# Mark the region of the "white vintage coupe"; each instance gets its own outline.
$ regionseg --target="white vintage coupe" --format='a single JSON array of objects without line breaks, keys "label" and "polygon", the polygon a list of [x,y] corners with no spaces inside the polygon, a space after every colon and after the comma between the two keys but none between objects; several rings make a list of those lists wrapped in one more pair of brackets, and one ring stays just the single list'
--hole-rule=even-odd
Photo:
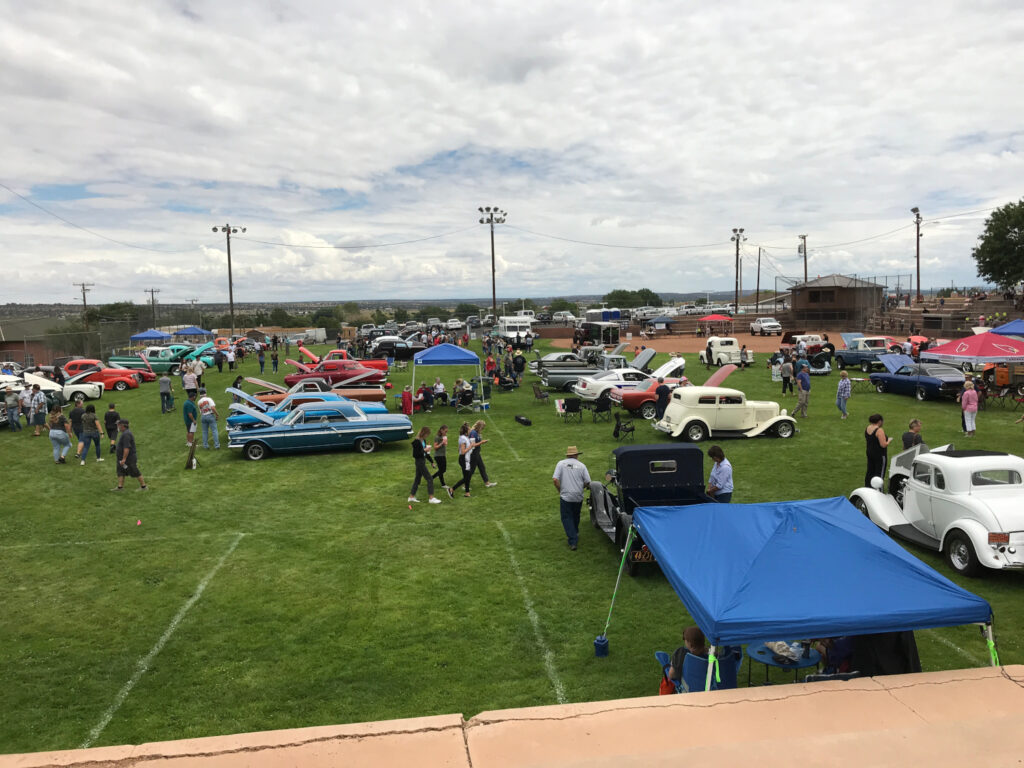
[{"label": "white vintage coupe", "polygon": [[712,437],[752,437],[762,435],[772,435],[782,438],[791,438],[796,431],[795,420],[777,403],[769,401],[748,401],[742,391],[714,386],[680,387],[673,391],[663,418],[654,424],[655,428],[676,437],[683,437],[690,442],[699,442]]}]

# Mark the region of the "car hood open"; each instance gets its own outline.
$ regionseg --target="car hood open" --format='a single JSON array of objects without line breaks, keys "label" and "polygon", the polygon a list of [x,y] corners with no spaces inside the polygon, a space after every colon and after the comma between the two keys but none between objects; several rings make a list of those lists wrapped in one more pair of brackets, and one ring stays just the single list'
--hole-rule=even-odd
[{"label": "car hood open", "polygon": [[915,364],[915,361],[910,357],[906,355],[898,353],[891,353],[879,355],[878,359],[884,366],[889,373],[894,373],[902,367]]}]

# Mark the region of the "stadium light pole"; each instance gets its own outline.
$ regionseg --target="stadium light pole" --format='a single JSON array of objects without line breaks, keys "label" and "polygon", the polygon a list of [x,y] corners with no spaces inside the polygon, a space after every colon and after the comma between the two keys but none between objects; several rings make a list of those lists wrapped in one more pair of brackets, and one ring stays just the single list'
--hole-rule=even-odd
[{"label": "stadium light pole", "polygon": [[744,228],[732,228],[733,235],[731,239],[735,244],[735,282],[734,305],[734,313],[738,315],[739,309],[739,279],[740,249],[741,243],[748,239],[743,235]]},{"label": "stadium light pole", "polygon": [[492,313],[496,323],[498,316],[497,310],[496,295],[495,243],[494,234],[494,225],[504,223],[506,219],[507,213],[495,206],[486,206],[477,208],[481,216],[478,223],[485,224],[489,224],[490,230],[491,254],[492,282]]},{"label": "stadium light pole", "polygon": [[915,206],[910,211],[915,215],[916,235],[915,241],[916,243],[916,283],[917,287],[916,296],[916,302],[919,303],[923,301],[923,297],[921,292],[920,279],[920,240],[922,235],[920,231],[922,220],[919,208]]},{"label": "stadium light pole", "polygon": [[221,227],[215,226],[211,229],[214,233],[219,232],[224,232],[226,236],[228,277],[229,283],[229,306],[231,329],[231,336],[235,336],[235,319],[233,301],[233,285],[231,259],[231,235],[240,232],[244,234],[246,231],[246,227],[236,228],[227,223]]}]

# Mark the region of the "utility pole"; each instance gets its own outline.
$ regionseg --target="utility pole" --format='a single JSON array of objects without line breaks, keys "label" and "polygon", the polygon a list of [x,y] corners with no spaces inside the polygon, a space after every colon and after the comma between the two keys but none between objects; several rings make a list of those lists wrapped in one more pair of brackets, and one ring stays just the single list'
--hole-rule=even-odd
[{"label": "utility pole", "polygon": [[489,223],[490,231],[491,253],[492,283],[492,313],[496,323],[498,317],[496,299],[496,285],[495,248],[494,227],[495,223],[501,224],[505,222],[507,213],[495,206],[478,207],[479,212],[483,216],[478,220],[482,224]]},{"label": "utility pole", "polygon": [[734,313],[738,315],[739,307],[739,285],[740,263],[740,249],[741,243],[747,239],[743,234],[744,228],[732,228],[733,234],[731,239],[735,244],[735,281],[734,304]]},{"label": "utility pole", "polygon": [[87,312],[87,302],[86,295],[95,284],[83,282],[81,283],[73,283],[73,285],[80,287],[82,292],[83,312],[83,323],[85,332],[89,332],[89,324]]},{"label": "utility pole", "polygon": [[229,307],[231,326],[231,335],[235,336],[235,319],[233,301],[233,287],[231,257],[231,235],[240,232],[244,234],[246,231],[246,227],[236,228],[227,223],[221,227],[215,226],[212,229],[213,232],[224,232],[226,236],[228,276],[229,286]]},{"label": "utility pole", "polygon": [[756,283],[755,302],[755,314],[759,314],[759,295],[760,273],[760,268],[762,248],[759,245],[758,250],[757,273]]},{"label": "utility pole", "polygon": [[149,293],[151,297],[152,312],[153,318],[153,327],[155,330],[157,323],[157,312],[155,298],[155,293],[160,292],[160,289],[151,288],[144,290],[144,293]]},{"label": "utility pole", "polygon": [[808,283],[808,264],[807,241],[807,234],[797,236],[802,240],[801,250],[804,260],[804,283]]},{"label": "utility pole", "polygon": [[193,313],[193,317],[196,318],[196,326],[201,328],[201,316],[196,315],[195,306],[198,300],[196,298],[186,299],[192,306]]},{"label": "utility pole", "polygon": [[920,275],[920,240],[922,236],[920,231],[922,220],[919,208],[915,206],[910,211],[915,215],[916,235],[915,241],[916,245],[916,279],[917,283],[916,300],[919,303],[923,301],[923,296],[921,292]]}]

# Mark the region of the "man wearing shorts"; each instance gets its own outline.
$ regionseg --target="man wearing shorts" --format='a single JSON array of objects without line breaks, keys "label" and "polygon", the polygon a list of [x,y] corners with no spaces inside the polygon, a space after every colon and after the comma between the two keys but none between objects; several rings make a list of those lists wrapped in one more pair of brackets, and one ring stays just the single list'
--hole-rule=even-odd
[{"label": "man wearing shorts", "polygon": [[129,427],[129,421],[125,419],[120,419],[117,424],[119,432],[116,449],[118,485],[112,491],[123,491],[125,477],[130,476],[138,479],[141,491],[147,491],[148,487],[137,465],[137,451],[134,436]]}]

